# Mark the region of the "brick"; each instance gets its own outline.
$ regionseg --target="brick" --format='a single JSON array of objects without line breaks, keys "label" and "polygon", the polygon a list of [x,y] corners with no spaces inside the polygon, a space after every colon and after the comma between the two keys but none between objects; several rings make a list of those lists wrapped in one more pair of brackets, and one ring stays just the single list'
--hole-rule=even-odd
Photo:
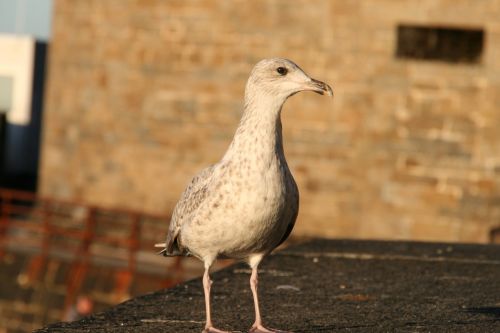
[{"label": "brick", "polygon": [[[294,60],[313,76],[332,84],[336,96],[331,100],[306,93],[290,98],[282,113],[286,152],[301,191],[301,210],[295,234],[312,236],[397,238],[486,242],[490,226],[477,222],[498,220],[498,213],[493,209],[500,190],[495,177],[499,175],[500,134],[498,130],[500,101],[500,27],[498,20],[500,5],[496,2],[475,3],[465,0],[411,1],[325,0],[313,2],[297,0],[292,7],[282,0],[262,0],[247,2],[215,1],[162,1],[60,0],[55,2],[53,34],[50,51],[39,190],[44,195],[158,213],[169,213],[184,187],[194,173],[219,159],[229,144],[241,114],[243,90],[248,74],[255,62],[264,57],[283,56]],[[396,28],[399,23],[484,27],[486,36],[485,50],[479,64],[466,65],[396,59],[395,54]]]}]

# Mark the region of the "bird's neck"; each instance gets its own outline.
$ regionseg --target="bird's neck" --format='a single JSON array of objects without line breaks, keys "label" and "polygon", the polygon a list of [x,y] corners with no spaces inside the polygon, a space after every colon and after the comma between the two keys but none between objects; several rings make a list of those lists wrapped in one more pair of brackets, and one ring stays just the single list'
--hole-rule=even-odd
[{"label": "bird's neck", "polygon": [[267,165],[277,158],[284,161],[284,155],[282,137],[281,112],[284,100],[263,96],[255,97],[246,93],[244,112],[232,142],[223,159],[240,159],[250,161],[256,166],[261,164]]}]

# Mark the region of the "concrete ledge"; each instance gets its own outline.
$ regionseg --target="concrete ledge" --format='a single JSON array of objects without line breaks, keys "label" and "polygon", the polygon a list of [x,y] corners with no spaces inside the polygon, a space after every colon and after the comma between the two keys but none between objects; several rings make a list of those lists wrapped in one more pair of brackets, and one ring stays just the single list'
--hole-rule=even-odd
[{"label": "concrete ledge", "polygon": [[[259,289],[264,320],[267,326],[300,332],[500,332],[500,245],[439,244],[435,243],[335,240],[315,240],[308,243],[292,247],[266,258],[261,266]],[[196,279],[167,290],[163,290],[127,301],[109,310],[75,322],[53,324],[36,332],[201,332],[204,324],[204,305],[201,279]],[[213,274],[213,314],[216,327],[245,333],[253,322],[253,304],[248,282],[249,270],[244,264],[238,264]]]}]

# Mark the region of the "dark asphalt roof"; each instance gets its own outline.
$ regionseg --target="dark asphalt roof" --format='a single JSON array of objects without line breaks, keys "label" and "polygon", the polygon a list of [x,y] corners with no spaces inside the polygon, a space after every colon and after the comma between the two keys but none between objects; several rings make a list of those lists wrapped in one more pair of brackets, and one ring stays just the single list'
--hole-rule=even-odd
[{"label": "dark asphalt roof", "polygon": [[[259,295],[265,324],[270,327],[297,332],[500,332],[500,246],[496,245],[340,240],[315,240],[276,253],[264,260],[260,268]],[[36,332],[201,332],[204,324],[204,301],[201,279],[195,279],[175,287],[132,299],[109,310],[75,322],[54,324]],[[214,324],[218,327],[236,332],[247,332],[254,319],[252,297],[249,285],[249,268],[243,264],[238,264],[213,274],[212,300]]]}]

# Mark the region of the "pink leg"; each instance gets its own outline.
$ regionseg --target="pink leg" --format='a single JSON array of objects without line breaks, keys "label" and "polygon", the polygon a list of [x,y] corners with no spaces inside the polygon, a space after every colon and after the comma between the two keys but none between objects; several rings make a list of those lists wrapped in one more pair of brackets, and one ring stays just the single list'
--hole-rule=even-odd
[{"label": "pink leg", "polygon": [[258,277],[257,266],[252,267],[252,271],[250,279],[250,286],[252,291],[255,309],[255,321],[250,330],[251,333],[274,333],[281,332],[285,333],[287,332],[273,329],[268,329],[262,325],[262,320],[260,312],[258,297],[257,287],[258,283]]},{"label": "pink leg", "polygon": [[258,273],[257,268],[259,264],[263,257],[262,253],[249,257],[249,264],[252,269],[250,280],[250,286],[252,291],[255,309],[255,321],[251,328],[249,332],[254,333],[292,333],[290,332],[273,329],[269,329],[263,326],[260,311],[259,305],[257,288],[258,282]]},{"label": "pink leg", "polygon": [[210,280],[209,273],[209,267],[207,264],[205,267],[205,271],[203,277],[203,283],[205,299],[206,315],[206,324],[204,329],[201,333],[207,333],[211,332],[216,333],[230,333],[225,331],[224,331],[214,328],[211,320],[210,297],[210,292],[212,281]]},{"label": "pink leg", "polygon": [[267,332],[271,333],[273,332],[265,328],[262,324],[262,319],[260,314],[260,310],[259,306],[258,297],[257,287],[258,283],[258,278],[257,267],[253,267],[250,279],[250,285],[253,296],[255,311],[255,321],[250,330],[250,332],[262,332],[266,333]]}]

